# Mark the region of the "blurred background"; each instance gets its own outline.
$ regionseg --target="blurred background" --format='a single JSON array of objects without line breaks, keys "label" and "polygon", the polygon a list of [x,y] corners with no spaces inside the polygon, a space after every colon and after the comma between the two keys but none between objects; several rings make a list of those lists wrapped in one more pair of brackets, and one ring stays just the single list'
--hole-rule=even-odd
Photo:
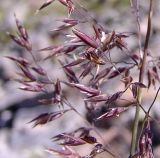
[{"label": "blurred background", "polygon": [[[42,59],[45,55],[44,53],[36,51],[37,50],[53,44],[64,42],[64,35],[61,35],[56,32],[51,31],[61,24],[57,20],[65,17],[67,13],[66,8],[56,1],[53,4],[36,14],[36,10],[44,3],[44,0],[1,0],[0,11],[0,83],[0,158],[50,158],[56,156],[50,154],[45,151],[46,148],[56,147],[55,143],[50,140],[55,135],[67,131],[69,132],[75,129],[75,125],[78,127],[85,126],[84,120],[72,112],[67,114],[62,118],[43,126],[32,128],[32,124],[28,123],[31,120],[42,113],[56,110],[56,107],[50,106],[40,105],[37,100],[40,98],[45,97],[44,94],[27,92],[17,89],[20,85],[12,79],[16,78],[17,69],[16,65],[4,56],[22,56],[27,58],[30,55],[10,40],[6,33],[7,32],[16,33],[16,26],[14,16],[14,12],[17,17],[24,25],[28,32],[33,45],[34,52],[37,59]],[[84,7],[88,9],[93,17],[108,30],[115,30],[119,32],[127,32],[136,33],[137,31],[136,20],[132,9],[131,9],[129,0],[119,1],[121,0],[81,0],[80,2]],[[134,114],[134,109],[131,109],[128,113],[117,119],[112,119],[104,123],[96,125],[99,131],[101,132],[106,144],[110,146],[112,151],[121,157],[126,158],[128,157],[131,134],[131,124]],[[150,44],[150,49],[155,55],[159,55],[160,47],[160,1],[156,0],[154,5],[153,28]],[[53,79],[65,77],[63,72],[60,68],[57,61],[53,60],[48,60],[43,63],[45,69]],[[91,121],[92,120],[91,116],[86,113],[80,94],[77,92],[66,89],[65,90],[68,96],[70,96],[70,100],[83,115]],[[141,0],[140,13],[142,39],[145,39],[146,28],[147,21],[148,1],[144,0]],[[152,124],[155,158],[160,157],[160,129],[159,125],[154,123]],[[145,105],[150,105],[154,97],[155,93],[154,89],[150,89],[150,91],[145,93],[143,103]],[[136,36],[135,35],[126,40],[130,50],[136,50],[138,43]],[[115,88],[120,89],[122,85],[117,85],[110,82],[103,86],[107,88],[110,93],[115,92]],[[153,114],[156,115],[160,113],[159,104],[160,98],[158,98],[153,110]],[[115,52],[114,58],[120,61],[126,57],[124,54]],[[88,154],[86,148],[81,147],[77,150],[83,155]],[[98,157],[111,157],[105,153]],[[84,27],[85,32],[89,31],[87,27]]]}]

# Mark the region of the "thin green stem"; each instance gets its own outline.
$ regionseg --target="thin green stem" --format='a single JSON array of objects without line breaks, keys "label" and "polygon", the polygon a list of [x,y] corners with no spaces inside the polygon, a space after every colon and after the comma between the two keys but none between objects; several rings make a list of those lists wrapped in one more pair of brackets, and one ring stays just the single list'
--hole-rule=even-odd
[{"label": "thin green stem", "polygon": [[[148,47],[150,37],[151,27],[152,14],[153,6],[152,4],[153,0],[150,0],[149,12],[148,17],[148,21],[146,37],[145,41],[143,57],[142,58],[142,62],[140,70],[139,78],[139,82],[143,83],[144,77],[145,68],[146,64],[146,60]],[[133,126],[132,135],[131,146],[130,150],[130,154],[131,156],[134,155],[135,152],[137,147],[137,137],[139,121],[140,106],[139,105],[141,104],[142,96],[142,89],[140,88],[138,88],[138,94],[136,100],[137,98],[137,103],[135,117]]]},{"label": "thin green stem", "polygon": [[[139,104],[137,103],[136,107],[136,111],[135,115],[134,119],[135,117],[134,121],[132,133],[132,138],[131,142],[130,155],[133,155],[135,153],[137,141],[137,134],[138,130],[139,118],[140,108]],[[138,97],[137,98],[138,102],[140,101],[141,103],[141,90],[139,89],[138,93]]]}]

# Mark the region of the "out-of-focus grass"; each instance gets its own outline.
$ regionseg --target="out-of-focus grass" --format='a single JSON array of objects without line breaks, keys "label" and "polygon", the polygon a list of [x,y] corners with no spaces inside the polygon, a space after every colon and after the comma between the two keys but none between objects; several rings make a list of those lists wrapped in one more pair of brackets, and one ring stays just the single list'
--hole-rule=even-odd
[{"label": "out-of-focus grass", "polygon": [[130,4],[129,0],[110,0],[113,7],[116,7],[118,8],[121,7],[119,8],[128,7],[129,4],[130,6]]}]

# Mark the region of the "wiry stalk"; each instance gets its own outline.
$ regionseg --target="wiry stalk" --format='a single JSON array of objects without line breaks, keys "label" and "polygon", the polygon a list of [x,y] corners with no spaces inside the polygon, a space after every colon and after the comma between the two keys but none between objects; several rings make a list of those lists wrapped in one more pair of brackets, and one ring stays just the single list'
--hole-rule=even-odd
[{"label": "wiry stalk", "polygon": [[[150,0],[149,12],[148,17],[148,21],[146,37],[145,41],[143,57],[142,58],[142,64],[140,70],[139,78],[139,82],[143,83],[144,77],[144,75],[146,63],[147,52],[149,41],[151,29],[151,22],[152,18],[153,4],[152,6],[153,0]],[[136,112],[133,126],[132,135],[131,145],[130,152],[131,157],[135,152],[136,151],[137,137],[138,128],[139,120],[140,106],[139,106],[141,102],[142,96],[142,90],[143,89],[139,88],[138,89],[137,101]]]}]

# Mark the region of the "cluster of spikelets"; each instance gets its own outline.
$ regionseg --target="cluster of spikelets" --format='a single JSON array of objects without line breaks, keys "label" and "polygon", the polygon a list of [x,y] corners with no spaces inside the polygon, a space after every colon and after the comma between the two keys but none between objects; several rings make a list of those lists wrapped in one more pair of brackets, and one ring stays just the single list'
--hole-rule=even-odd
[{"label": "cluster of spikelets", "polygon": [[[107,31],[89,14],[87,10],[72,0],[58,0],[62,5],[66,6],[68,13],[68,17],[60,21],[64,24],[53,30],[60,32],[67,29],[72,29],[71,33],[67,37],[67,41],[59,45],[53,45],[39,50],[39,52],[45,51],[49,52],[47,56],[44,60],[47,60],[51,58],[57,58],[60,56],[64,56],[65,62],[59,59],[58,60],[62,67],[67,78],[67,81],[58,79],[54,82],[49,78],[47,73],[36,60],[30,39],[26,30],[15,16],[15,19],[18,30],[18,35],[16,36],[10,33],[7,33],[13,41],[28,51],[33,59],[33,63],[24,58],[20,57],[14,57],[8,56],[7,58],[15,61],[20,70],[18,74],[19,78],[15,80],[19,82],[23,85],[20,89],[27,91],[48,93],[47,86],[49,85],[53,85],[53,97],[48,99],[41,99],[40,102],[47,105],[58,105],[60,110],[55,112],[44,113],[32,120],[31,122],[35,122],[33,126],[42,125],[61,117],[66,113],[70,112],[71,110],[79,114],[75,107],[71,104],[63,93],[61,84],[64,84],[72,88],[76,88],[83,94],[83,98],[86,108],[86,110],[90,112],[96,109],[100,102],[108,107],[105,113],[96,118],[96,120],[105,120],[111,117],[118,117],[123,112],[127,110],[131,106],[125,107],[110,107],[110,104],[119,99],[123,99],[123,95],[128,89],[133,94],[133,98],[137,98],[137,93],[139,88],[148,88],[152,85],[156,86],[154,82],[159,81],[157,66],[154,64],[147,68],[147,72],[148,86],[147,86],[140,82],[134,82],[134,78],[130,74],[131,69],[140,69],[142,62],[141,57],[135,53],[130,54],[125,41],[129,36],[127,34],[114,31]],[[107,152],[115,157],[114,153],[110,152],[108,148],[94,137],[92,132],[95,128],[81,127],[69,133],[62,133],[53,137],[53,141],[58,141],[62,148],[61,150],[53,149],[48,149],[49,152],[58,154],[64,157],[71,158],[71,157],[82,158],[92,158],[103,152]],[[151,135],[149,119],[146,119],[144,125],[144,127],[139,140],[139,148],[136,154],[129,157],[132,158],[144,157],[146,155],[151,158],[153,157]],[[111,95],[101,91],[101,85],[105,82],[116,77],[119,76],[121,81],[124,85],[124,89]],[[130,61],[130,63],[123,63],[123,66],[118,66],[121,64],[112,61],[110,54],[115,47],[122,52],[126,51]],[[89,144],[93,145],[92,151],[86,156],[82,156],[71,147],[85,144]],[[89,35],[77,28],[80,23],[85,23],[89,23],[94,32],[94,35]],[[86,20],[81,21],[71,16],[75,11],[78,14],[85,14]],[[40,7],[39,11],[51,4],[55,0],[48,0]],[[85,85],[82,80],[88,76],[89,80]],[[149,118],[149,111],[148,113],[143,109]],[[78,67],[78,71],[74,70]],[[149,52],[148,55],[150,57]]]}]

